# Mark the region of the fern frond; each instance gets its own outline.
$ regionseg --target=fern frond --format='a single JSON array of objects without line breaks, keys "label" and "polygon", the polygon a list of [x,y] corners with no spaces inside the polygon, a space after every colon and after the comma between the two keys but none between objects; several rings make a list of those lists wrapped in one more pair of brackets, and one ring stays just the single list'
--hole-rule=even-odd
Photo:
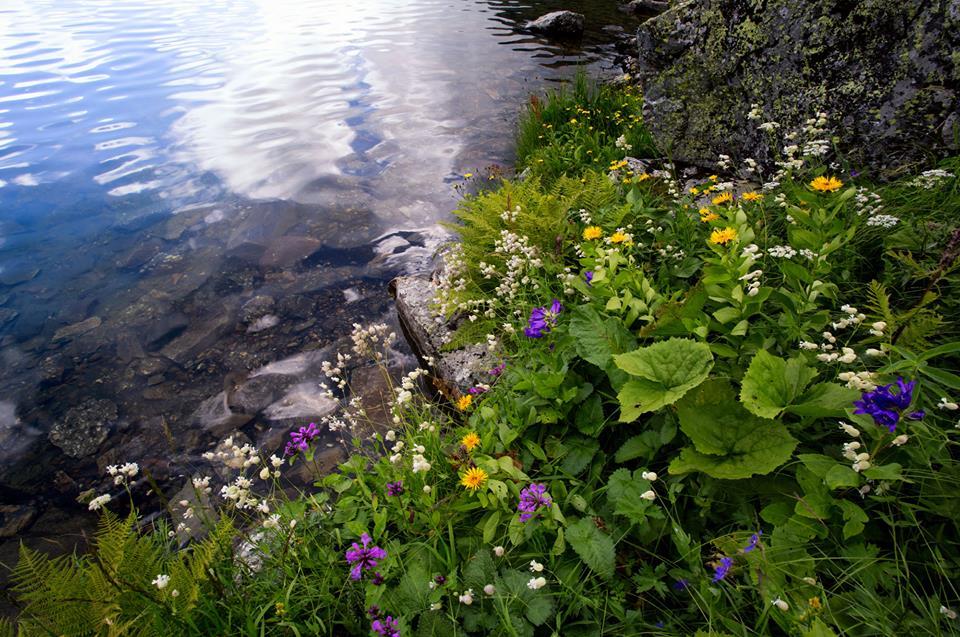
[{"label": "fern frond", "polygon": [[884,285],[874,280],[869,283],[867,293],[868,299],[867,306],[873,313],[881,317],[888,325],[889,331],[893,331],[898,327],[898,322],[891,309],[890,305],[889,296]]}]

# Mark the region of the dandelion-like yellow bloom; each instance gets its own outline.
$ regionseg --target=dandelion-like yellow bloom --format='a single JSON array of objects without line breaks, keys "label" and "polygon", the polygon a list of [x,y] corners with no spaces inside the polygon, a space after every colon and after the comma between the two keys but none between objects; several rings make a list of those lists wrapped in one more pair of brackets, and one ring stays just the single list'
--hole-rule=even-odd
[{"label": "dandelion-like yellow bloom", "polygon": [[622,243],[626,241],[628,237],[624,233],[617,231],[610,237],[610,242],[616,244]]},{"label": "dandelion-like yellow bloom", "polygon": [[816,596],[809,599],[808,603],[813,610],[818,610],[822,608],[820,597]]},{"label": "dandelion-like yellow bloom", "polygon": [[585,228],[582,235],[585,240],[593,240],[601,238],[603,234],[602,228],[598,226],[590,226]]},{"label": "dandelion-like yellow bloom", "polygon": [[750,191],[752,192],[746,192],[741,195],[742,199],[749,202],[759,201],[763,198],[762,194]]},{"label": "dandelion-like yellow bloom", "polygon": [[733,201],[733,195],[728,191],[723,192],[712,199],[712,203],[715,205],[719,205]]},{"label": "dandelion-like yellow bloom", "polygon": [[709,241],[714,244],[719,245],[723,245],[736,239],[738,235],[736,230],[730,226],[721,230],[714,230],[711,234]]},{"label": "dandelion-like yellow bloom", "polygon": [[571,118],[569,122],[570,124],[575,125],[579,122],[578,121],[576,118]]},{"label": "dandelion-like yellow bloom", "polygon": [[475,491],[482,487],[488,478],[488,474],[483,470],[477,467],[469,469],[461,478],[460,483],[465,488]]},{"label": "dandelion-like yellow bloom", "polygon": [[717,181],[718,179],[718,175],[711,175],[707,178],[712,181]]},{"label": "dandelion-like yellow bloom", "polygon": [[701,217],[706,216],[710,214],[712,214],[712,212],[709,208],[705,207],[701,207],[698,211],[698,212]]},{"label": "dandelion-like yellow bloom", "polygon": [[813,190],[821,192],[832,192],[837,190],[843,186],[843,182],[833,176],[829,177],[819,176],[812,181],[809,185]]},{"label": "dandelion-like yellow bloom", "polygon": [[699,194],[700,190],[696,187],[691,187],[689,190],[689,192],[695,195]]},{"label": "dandelion-like yellow bloom", "polygon": [[462,396],[458,399],[456,404],[457,408],[461,411],[466,411],[471,405],[473,400],[473,396],[469,394]]},{"label": "dandelion-like yellow bloom", "polygon": [[467,451],[471,451],[480,445],[481,441],[480,437],[474,432],[470,432],[462,438],[460,442],[467,450]]},{"label": "dandelion-like yellow bloom", "polygon": [[709,214],[701,215],[700,222],[707,223],[713,221],[719,218],[717,214],[709,212]]}]

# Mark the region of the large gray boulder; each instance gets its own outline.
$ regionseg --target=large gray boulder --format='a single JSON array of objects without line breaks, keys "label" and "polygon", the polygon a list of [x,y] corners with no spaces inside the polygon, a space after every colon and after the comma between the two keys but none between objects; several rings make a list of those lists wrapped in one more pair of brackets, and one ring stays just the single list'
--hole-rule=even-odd
[{"label": "large gray boulder", "polygon": [[[694,0],[689,0],[642,24],[638,31],[639,65],[645,100],[645,120],[661,149],[678,161],[709,166],[723,152],[736,160],[751,157],[770,164],[773,158],[766,133],[757,129],[759,123],[771,120],[780,124],[779,134],[801,128],[806,120],[821,111],[828,113],[830,130],[839,137],[842,150],[857,168],[892,169],[960,151],[960,54],[960,0]],[[763,120],[747,119],[752,103],[761,106]]]},{"label": "large gray boulder", "polygon": [[576,38],[581,36],[584,30],[585,18],[583,14],[567,11],[554,11],[546,14],[526,24],[526,29],[532,32],[558,38]]}]

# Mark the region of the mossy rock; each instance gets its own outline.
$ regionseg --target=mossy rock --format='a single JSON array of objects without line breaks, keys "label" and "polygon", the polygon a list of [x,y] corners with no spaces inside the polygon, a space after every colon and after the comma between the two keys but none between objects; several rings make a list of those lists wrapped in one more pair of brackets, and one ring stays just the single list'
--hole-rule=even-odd
[{"label": "mossy rock", "polygon": [[824,110],[845,155],[859,171],[870,170],[886,177],[960,151],[960,0],[689,0],[642,24],[638,31],[639,63],[644,88],[646,121],[658,145],[677,161],[710,166],[722,152],[739,161],[749,156],[769,165],[774,159],[769,138],[747,116],[753,103],[762,106],[765,121],[779,122],[782,132],[802,128],[804,120]]}]

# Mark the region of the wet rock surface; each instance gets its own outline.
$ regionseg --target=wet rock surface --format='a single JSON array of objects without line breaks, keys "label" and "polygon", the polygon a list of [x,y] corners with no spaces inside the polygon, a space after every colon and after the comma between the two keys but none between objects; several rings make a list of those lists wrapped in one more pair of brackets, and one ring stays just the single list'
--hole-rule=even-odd
[{"label": "wet rock surface", "polygon": [[[806,120],[821,111],[828,113],[832,132],[840,137],[841,148],[859,172],[872,168],[882,176],[892,176],[901,167],[927,163],[933,157],[955,153],[960,146],[960,57],[960,2],[956,0],[921,0],[858,2],[839,0],[781,0],[759,3],[748,0],[689,0],[640,25],[637,35],[638,60],[645,101],[645,120],[659,148],[681,163],[711,165],[722,152],[737,161],[750,157],[768,165],[773,159],[767,134],[757,128],[761,121],[778,122],[782,133],[801,128]],[[760,122],[747,119],[753,103],[759,105],[764,115]]]},{"label": "wet rock surface", "polygon": [[538,18],[527,23],[525,28],[531,32],[545,35],[550,37],[567,39],[580,37],[584,33],[585,15],[570,11],[555,11],[543,15]]},{"label": "wet rock surface", "polygon": [[49,434],[50,442],[60,448],[64,453],[73,458],[82,459],[94,454],[107,437],[111,427],[117,420],[117,406],[114,402],[104,399],[87,399],[79,405],[68,410],[63,418],[54,425]]}]

